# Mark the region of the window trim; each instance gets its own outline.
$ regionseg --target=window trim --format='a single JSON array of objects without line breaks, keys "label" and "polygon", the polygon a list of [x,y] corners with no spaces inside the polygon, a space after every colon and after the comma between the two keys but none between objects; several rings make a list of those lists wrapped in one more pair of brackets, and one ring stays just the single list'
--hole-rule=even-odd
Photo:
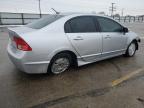
[{"label": "window trim", "polygon": [[[98,24],[97,26],[94,20],[94,18],[96,16],[87,15],[83,15],[85,16],[77,16],[70,19],[66,21],[64,25],[64,29],[65,33],[96,33],[100,31],[99,30]],[[78,18],[82,18],[80,17],[87,17],[91,18],[92,22],[93,21],[95,29],[95,32],[73,32],[72,29],[71,24],[70,26],[70,21]],[[70,32],[66,32],[66,24],[68,23],[70,27]]]},{"label": "window trim", "polygon": [[[120,24],[114,20],[109,18],[100,16],[96,16],[95,19],[99,27],[100,32],[105,32],[103,31],[102,30],[102,29],[99,22],[97,18],[99,17],[100,18],[104,18],[112,21],[113,22],[118,24],[118,26],[119,24],[122,29],[125,28]],[[116,33],[121,33],[119,32],[113,32]]]},{"label": "window trim", "polygon": [[[72,29],[70,25],[69,20],[65,22],[64,27],[64,32],[67,33],[72,33]],[[66,24],[69,24],[69,28],[70,28],[69,32],[66,31]]]},{"label": "window trim", "polygon": [[95,24],[97,31],[97,32],[101,32],[101,28],[99,23],[97,19],[97,16],[93,16],[93,20]]}]

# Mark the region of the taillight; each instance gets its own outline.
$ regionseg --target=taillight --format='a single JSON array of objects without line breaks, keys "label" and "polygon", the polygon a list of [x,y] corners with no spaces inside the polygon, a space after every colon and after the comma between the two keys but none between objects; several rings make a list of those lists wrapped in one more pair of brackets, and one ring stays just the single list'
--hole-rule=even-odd
[{"label": "taillight", "polygon": [[32,49],[23,39],[18,37],[15,37],[13,38],[16,45],[17,49],[25,51],[32,51]]}]

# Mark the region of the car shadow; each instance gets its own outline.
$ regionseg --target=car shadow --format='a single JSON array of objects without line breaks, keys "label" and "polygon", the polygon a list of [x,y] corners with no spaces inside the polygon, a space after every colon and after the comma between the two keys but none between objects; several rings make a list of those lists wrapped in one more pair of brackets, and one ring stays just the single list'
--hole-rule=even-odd
[{"label": "car shadow", "polygon": [[59,75],[54,75],[50,73],[35,74],[28,74],[24,72],[20,71],[17,70],[17,76],[26,78],[30,80],[36,80],[44,78],[49,78],[63,75],[70,74],[81,71],[82,70],[87,70],[88,68],[92,68],[97,66],[98,65],[104,64],[109,62],[110,61],[117,61],[126,59],[130,59],[128,58],[126,58],[122,56],[117,56],[119,57],[110,58],[105,60],[99,61],[85,65],[78,67],[73,68],[73,67],[68,70],[65,72]]}]

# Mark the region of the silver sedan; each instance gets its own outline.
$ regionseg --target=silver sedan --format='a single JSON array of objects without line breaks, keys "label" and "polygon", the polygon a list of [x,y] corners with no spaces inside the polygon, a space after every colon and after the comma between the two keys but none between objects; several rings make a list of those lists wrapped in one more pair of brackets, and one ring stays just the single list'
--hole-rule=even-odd
[{"label": "silver sedan", "polygon": [[110,18],[93,14],[60,14],[58,15],[50,15],[37,21],[31,23],[22,27],[12,28],[8,29],[10,40],[7,49],[10,60],[13,62],[18,69],[27,73],[45,73],[50,72],[54,74],[59,74],[67,70],[71,66],[80,66],[116,56],[123,55],[130,57],[134,56],[136,51],[138,48],[138,44],[140,40],[137,34],[129,30],[117,22]]}]

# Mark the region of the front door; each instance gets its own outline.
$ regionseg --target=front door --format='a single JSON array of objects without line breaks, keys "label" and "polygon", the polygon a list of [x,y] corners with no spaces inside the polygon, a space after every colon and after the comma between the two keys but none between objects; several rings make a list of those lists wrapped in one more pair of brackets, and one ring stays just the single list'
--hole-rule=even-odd
[{"label": "front door", "polygon": [[103,17],[97,17],[97,22],[98,20],[101,29],[101,33],[103,38],[102,41],[103,39],[103,50],[102,54],[105,56],[114,55],[116,55],[123,52],[124,50],[125,52],[126,47],[126,43],[127,39],[126,35],[122,32],[122,28],[123,28],[120,24],[111,19]]}]

